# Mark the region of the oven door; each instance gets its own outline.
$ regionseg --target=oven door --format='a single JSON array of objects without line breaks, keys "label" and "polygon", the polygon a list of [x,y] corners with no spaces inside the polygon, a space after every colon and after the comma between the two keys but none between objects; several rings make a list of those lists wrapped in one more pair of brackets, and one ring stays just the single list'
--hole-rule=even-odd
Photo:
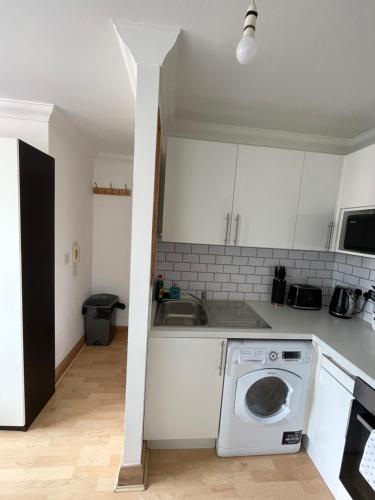
[{"label": "oven door", "polygon": [[360,472],[360,465],[362,460],[365,447],[370,435],[371,430],[375,429],[375,417],[364,407],[356,400],[354,400],[351,411],[340,474],[340,479],[343,484],[353,499],[354,500],[375,500],[375,492]]}]

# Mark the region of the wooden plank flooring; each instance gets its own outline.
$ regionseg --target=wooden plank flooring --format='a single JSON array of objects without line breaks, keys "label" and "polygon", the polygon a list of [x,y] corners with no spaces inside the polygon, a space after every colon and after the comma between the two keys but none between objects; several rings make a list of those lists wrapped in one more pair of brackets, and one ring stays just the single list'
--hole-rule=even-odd
[{"label": "wooden plank flooring", "polygon": [[12,500],[94,500],[98,499],[127,500],[180,500],[185,499],[204,500],[275,499],[279,500],[328,499],[332,497],[305,452],[297,454],[268,457],[217,458],[213,450],[152,451],[150,455],[149,478],[149,487],[145,492],[133,493],[113,493],[122,451],[126,344],[123,336],[117,335],[110,347],[85,347],[77,359],[60,382],[54,396],[27,432],[0,432],[0,498]]}]

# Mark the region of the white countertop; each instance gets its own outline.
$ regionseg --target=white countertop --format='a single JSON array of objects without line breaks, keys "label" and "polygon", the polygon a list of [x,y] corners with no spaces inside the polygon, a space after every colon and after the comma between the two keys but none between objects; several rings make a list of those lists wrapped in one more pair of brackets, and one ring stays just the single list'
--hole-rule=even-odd
[{"label": "white countertop", "polygon": [[251,330],[235,329],[224,329],[201,327],[152,327],[149,338],[160,338],[171,337],[190,338],[263,339],[267,340],[278,339],[310,339],[320,345],[322,352],[333,357],[355,376],[359,376],[375,389],[375,333],[372,329],[370,324],[358,318],[353,318],[349,320],[335,318],[328,313],[328,308],[324,307],[319,311],[296,310],[288,306],[276,307],[267,302],[248,302],[251,307],[270,325],[272,329]]}]

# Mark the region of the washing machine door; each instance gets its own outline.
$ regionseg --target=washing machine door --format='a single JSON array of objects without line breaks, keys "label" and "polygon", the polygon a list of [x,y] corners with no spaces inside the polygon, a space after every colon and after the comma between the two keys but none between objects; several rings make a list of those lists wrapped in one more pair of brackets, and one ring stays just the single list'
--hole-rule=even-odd
[{"label": "washing machine door", "polygon": [[237,379],[234,414],[244,422],[255,421],[262,424],[273,424],[291,417],[298,410],[298,402],[301,391],[302,379],[297,375],[284,369],[261,369],[249,373]]}]

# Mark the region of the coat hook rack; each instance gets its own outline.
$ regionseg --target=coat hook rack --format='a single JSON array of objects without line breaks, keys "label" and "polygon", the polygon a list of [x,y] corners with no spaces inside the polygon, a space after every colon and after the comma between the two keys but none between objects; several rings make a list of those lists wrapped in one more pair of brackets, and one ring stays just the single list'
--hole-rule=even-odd
[{"label": "coat hook rack", "polygon": [[95,181],[93,189],[94,194],[106,195],[119,196],[131,196],[131,189],[128,189],[127,184],[125,184],[125,188],[113,188],[112,184],[110,183],[109,182],[110,187],[109,188],[105,187],[99,187]]}]

